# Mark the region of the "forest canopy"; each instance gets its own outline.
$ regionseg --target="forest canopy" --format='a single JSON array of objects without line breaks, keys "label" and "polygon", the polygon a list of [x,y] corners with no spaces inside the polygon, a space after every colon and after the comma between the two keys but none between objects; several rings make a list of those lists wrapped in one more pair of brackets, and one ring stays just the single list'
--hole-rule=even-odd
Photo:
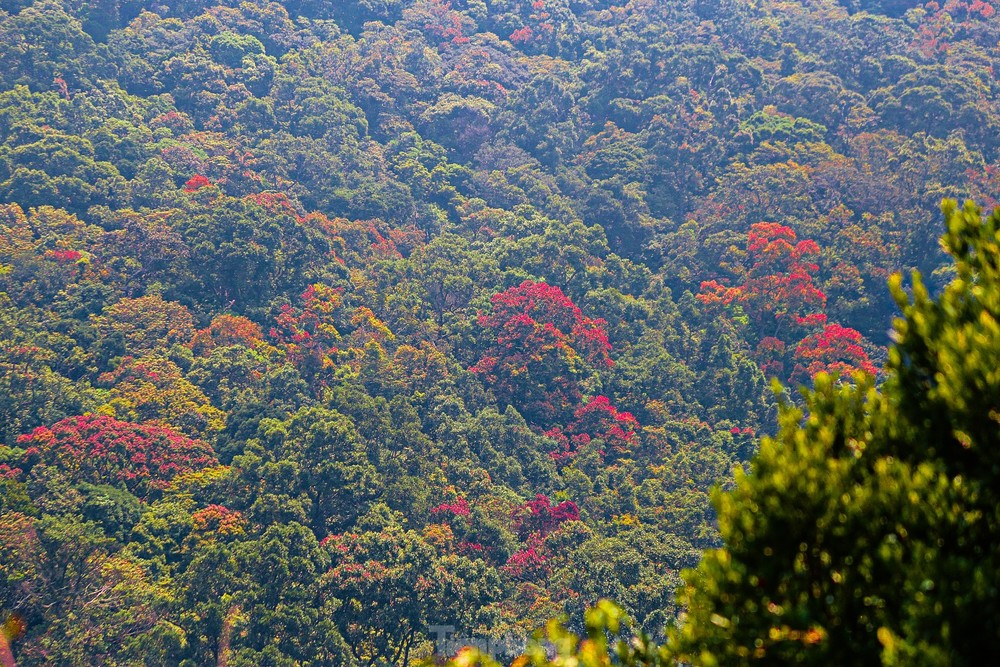
[{"label": "forest canopy", "polygon": [[[854,659],[814,650],[812,630],[904,663],[914,651],[947,662],[958,639],[980,627],[961,614],[993,604],[987,593],[954,601],[935,582],[969,583],[990,572],[992,553],[975,552],[994,521],[974,481],[985,470],[993,352],[979,338],[989,332],[990,226],[973,210],[948,210],[949,236],[939,245],[939,201],[974,199],[989,211],[1000,202],[1000,21],[993,1],[731,0],[432,0],[288,1],[0,0],[0,474],[0,644],[19,665],[405,665],[433,656],[438,626],[515,654],[532,631],[559,615],[577,636],[622,618],[600,599],[614,599],[637,632],[725,662],[758,649],[748,637],[781,615],[775,651],[787,661]],[[865,529],[885,594],[912,591],[923,601],[903,610],[833,592],[836,614],[794,596],[797,558],[812,577],[857,554],[782,542],[765,585],[778,614],[752,596],[752,617],[728,589],[690,588],[723,572],[826,501]],[[883,500],[910,539],[863,501],[810,492],[817,469],[868,490],[895,474],[897,495]],[[941,525],[951,527],[947,578],[918,576],[901,563]],[[777,475],[804,497],[752,520],[712,489],[752,504]],[[977,533],[929,520],[937,501],[964,508]],[[959,610],[946,628],[927,611],[939,603]],[[915,271],[922,281],[886,289],[890,276]],[[843,453],[870,441],[871,467]],[[749,568],[728,584],[754,587]],[[798,470],[783,452],[802,445]],[[887,412],[899,395],[912,413]],[[891,327],[900,307],[909,328]]]}]

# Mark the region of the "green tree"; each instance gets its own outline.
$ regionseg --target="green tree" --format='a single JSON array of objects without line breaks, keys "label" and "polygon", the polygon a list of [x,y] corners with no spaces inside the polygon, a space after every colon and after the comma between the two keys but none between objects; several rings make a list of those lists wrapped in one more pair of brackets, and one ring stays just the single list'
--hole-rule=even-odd
[{"label": "green tree", "polygon": [[388,664],[409,666],[411,656],[425,645],[427,628],[436,623],[450,623],[475,628],[480,620],[480,612],[499,592],[499,579],[495,571],[480,561],[452,555],[439,556],[431,545],[413,530],[404,530],[400,523],[403,516],[378,503],[356,526],[364,532],[333,535],[323,543],[332,556],[332,567],[321,579],[321,587],[333,599],[333,619],[349,645],[357,664],[369,667]]},{"label": "green tree", "polygon": [[[323,408],[303,408],[285,420],[267,419],[261,421],[258,431],[259,442],[265,449],[262,457],[248,456],[237,459],[243,479],[250,483],[263,483],[263,489],[279,498],[293,498],[302,503],[308,513],[307,522],[318,535],[324,536],[331,530],[341,530],[351,525],[358,516],[364,513],[369,502],[379,495],[382,482],[368,457],[365,445],[350,418],[336,411]],[[266,516],[272,520],[278,508],[265,509],[267,502],[259,501],[253,516]]]}]

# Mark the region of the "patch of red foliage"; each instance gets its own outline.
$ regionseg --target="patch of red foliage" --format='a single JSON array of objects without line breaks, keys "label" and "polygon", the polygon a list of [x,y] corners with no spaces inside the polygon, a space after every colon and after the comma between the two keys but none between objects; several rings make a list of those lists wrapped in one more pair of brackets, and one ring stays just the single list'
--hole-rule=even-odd
[{"label": "patch of red foliage", "polygon": [[189,438],[169,428],[150,424],[135,424],[100,415],[84,415],[64,419],[48,427],[40,427],[18,438],[17,444],[25,449],[26,468],[41,462],[71,472],[75,479],[98,484],[119,483],[139,497],[145,497],[153,490],[166,488],[172,479],[178,475],[219,464],[213,451],[207,443]]},{"label": "patch of red foliage", "polygon": [[202,175],[195,175],[185,183],[183,190],[188,193],[192,193],[197,191],[204,187],[208,187],[212,185],[208,178]]},{"label": "patch of red foliage", "polygon": [[574,412],[574,419],[565,429],[555,428],[546,431],[545,435],[554,438],[558,444],[557,449],[549,453],[555,461],[565,461],[573,458],[580,449],[596,438],[603,442],[602,456],[607,460],[617,459],[635,450],[638,443],[639,424],[631,413],[617,410],[606,396],[597,396]]},{"label": "patch of red foliage", "polygon": [[610,356],[611,346],[602,320],[585,317],[575,303],[556,286],[528,281],[491,297],[492,313],[478,317],[478,324],[488,331],[493,341],[487,352],[470,370],[480,375],[501,400],[515,405],[529,421],[536,425],[550,426],[582,402],[583,392],[580,383],[587,371],[581,360],[596,368],[614,366]]},{"label": "patch of red foliage", "polygon": [[431,513],[432,515],[449,513],[455,516],[469,516],[470,512],[470,508],[465,498],[459,498],[453,503],[444,503],[432,508]]},{"label": "patch of red foliage", "polygon": [[543,538],[567,521],[578,521],[580,517],[579,509],[573,501],[564,501],[553,505],[545,494],[537,494],[534,499],[515,509],[513,517],[519,536],[523,541],[533,536]]}]

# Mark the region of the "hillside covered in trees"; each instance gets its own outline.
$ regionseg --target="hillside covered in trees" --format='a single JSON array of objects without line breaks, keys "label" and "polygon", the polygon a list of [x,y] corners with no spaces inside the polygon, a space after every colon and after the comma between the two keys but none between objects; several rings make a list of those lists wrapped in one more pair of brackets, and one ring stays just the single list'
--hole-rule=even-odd
[{"label": "hillside covered in trees", "polygon": [[290,1],[0,0],[0,632],[18,665],[407,665],[432,654],[435,625],[510,647],[555,615],[582,631],[584,608],[611,597],[653,638],[664,638],[682,610],[680,573],[722,542],[709,490],[727,487],[779,424],[770,378],[808,387],[819,372],[883,374],[896,302],[885,285],[891,274],[919,270],[934,294],[956,275],[939,243],[941,198],[1000,204],[1000,22],[994,2],[870,0],[428,0]]}]

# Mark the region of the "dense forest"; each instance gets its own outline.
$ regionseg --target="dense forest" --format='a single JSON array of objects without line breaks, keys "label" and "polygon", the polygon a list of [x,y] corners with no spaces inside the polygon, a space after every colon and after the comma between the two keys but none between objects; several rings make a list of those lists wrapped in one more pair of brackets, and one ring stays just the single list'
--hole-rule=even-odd
[{"label": "dense forest", "polygon": [[[985,0],[424,0],[290,1],[0,0],[0,659],[23,665],[410,665],[433,655],[437,625],[517,655],[530,632],[563,615],[568,632],[583,633],[622,612],[583,610],[608,597],[653,641],[664,641],[685,617],[723,618],[705,597],[678,594],[684,569],[719,570],[723,540],[759,546],[730,506],[710,503],[714,486],[752,503],[768,496],[740,472],[759,451],[759,471],[780,460],[776,443],[826,439],[819,404],[848,421],[848,438],[891,431],[889,417],[860,432],[844,406],[882,386],[932,413],[898,378],[921,370],[928,303],[907,301],[960,290],[991,275],[975,262],[996,250],[981,238],[972,259],[957,220],[972,229],[979,212],[950,210],[952,241],[941,244],[940,200],[973,198],[989,210],[1000,202],[1000,16]],[[914,272],[924,280],[889,291],[889,276]],[[861,627],[885,646],[895,636],[868,622]],[[911,328],[891,330],[899,308],[910,308]],[[806,629],[793,636],[797,648],[825,638]],[[964,461],[958,476],[997,464]],[[960,443],[981,434],[955,423]],[[789,500],[807,506],[816,484]],[[818,393],[804,400],[794,387],[815,385]],[[735,636],[714,639],[737,652]],[[815,665],[846,660],[834,652]]]}]

